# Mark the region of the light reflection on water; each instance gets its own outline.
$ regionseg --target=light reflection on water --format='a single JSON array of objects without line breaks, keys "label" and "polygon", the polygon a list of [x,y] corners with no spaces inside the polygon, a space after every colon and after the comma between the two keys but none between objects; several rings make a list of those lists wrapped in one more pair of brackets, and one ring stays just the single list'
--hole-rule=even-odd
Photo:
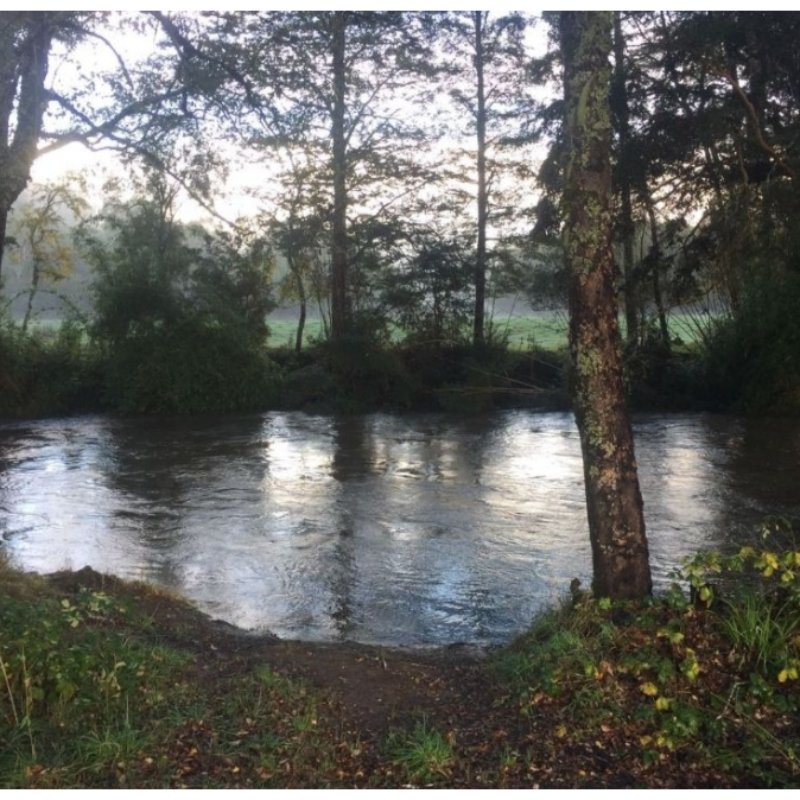
[{"label": "light reflection on water", "polygon": [[[436,415],[329,417],[290,412],[219,419],[112,419],[97,417],[12,424],[0,427],[0,535],[15,564],[41,572],[82,566],[166,585],[187,595],[212,615],[246,628],[268,629],[284,637],[400,644],[504,641],[525,628],[538,609],[560,597],[573,576],[589,583],[590,563],[579,442],[571,415],[514,411],[472,419]],[[678,559],[698,549],[742,542],[765,514],[800,515],[800,422],[752,421],[697,415],[641,416],[635,427],[654,575],[662,587]]]}]

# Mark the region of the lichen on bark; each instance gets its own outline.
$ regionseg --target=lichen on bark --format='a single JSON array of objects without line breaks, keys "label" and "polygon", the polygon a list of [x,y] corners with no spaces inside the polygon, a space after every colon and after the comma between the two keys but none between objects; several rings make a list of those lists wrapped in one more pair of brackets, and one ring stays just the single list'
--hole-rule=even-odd
[{"label": "lichen on bark", "polygon": [[565,225],[564,250],[570,277],[570,347],[574,371],[573,398],[582,447],[590,537],[592,545],[595,593],[602,596],[631,599],[649,594],[652,588],[647,541],[630,422],[624,395],[611,240],[611,189],[609,88],[612,12],[562,12],[560,23],[564,69],[565,133],[569,154],[563,200]]}]

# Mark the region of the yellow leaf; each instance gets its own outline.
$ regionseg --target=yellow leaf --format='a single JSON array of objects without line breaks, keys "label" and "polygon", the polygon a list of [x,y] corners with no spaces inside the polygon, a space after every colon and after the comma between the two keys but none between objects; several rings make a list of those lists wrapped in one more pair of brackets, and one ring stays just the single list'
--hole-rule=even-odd
[{"label": "yellow leaf", "polygon": [[784,668],[779,673],[777,678],[780,683],[784,683],[788,680],[789,674],[788,669]]},{"label": "yellow leaf", "polygon": [[667,711],[671,706],[671,700],[667,698],[662,696],[657,698],[655,702],[655,706],[657,710],[662,711]]},{"label": "yellow leaf", "polygon": [[658,693],[658,687],[651,682],[645,682],[640,685],[640,691],[647,696],[656,696]]},{"label": "yellow leaf", "polygon": [[567,734],[567,730],[566,726],[562,724],[557,727],[555,731],[556,737],[560,738],[564,738]]}]

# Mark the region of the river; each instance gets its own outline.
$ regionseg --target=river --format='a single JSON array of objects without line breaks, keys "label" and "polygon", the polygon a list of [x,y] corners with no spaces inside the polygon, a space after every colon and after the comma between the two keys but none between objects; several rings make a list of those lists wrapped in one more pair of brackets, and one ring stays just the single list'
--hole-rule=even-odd
[{"label": "river", "polygon": [[[473,418],[433,414],[339,417],[277,412],[236,417],[175,419],[87,417],[0,424],[0,543],[16,566],[39,572],[84,567],[162,585],[185,595],[210,615],[247,629],[268,630],[286,638],[405,645],[505,642],[526,628],[538,610],[563,596],[572,577],[590,583],[591,566],[578,435],[571,414],[510,411]],[[732,547],[751,539],[756,525],[769,514],[800,519],[800,422],[682,414],[638,416],[634,426],[654,576],[658,588],[665,588],[679,559],[701,548]]]}]

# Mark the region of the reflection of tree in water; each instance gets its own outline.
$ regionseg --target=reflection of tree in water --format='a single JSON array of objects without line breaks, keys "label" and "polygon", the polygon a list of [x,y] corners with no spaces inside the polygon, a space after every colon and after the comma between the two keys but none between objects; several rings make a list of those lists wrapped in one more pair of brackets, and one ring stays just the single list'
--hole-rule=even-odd
[{"label": "reflection of tree in water", "polygon": [[495,433],[503,426],[500,416],[476,416],[462,417],[435,417],[419,428],[423,435],[403,449],[405,458],[423,474],[408,489],[413,492],[413,518],[410,522],[416,533],[407,544],[410,548],[408,571],[418,576],[419,589],[415,594],[415,634],[426,640],[451,641],[483,636],[496,621],[497,595],[480,591],[481,577],[490,565],[480,544],[485,532],[478,511],[485,493],[482,483],[489,448],[497,444]]},{"label": "reflection of tree in water", "polygon": [[797,475],[800,470],[800,419],[780,418],[768,419],[748,418],[741,421],[741,435],[730,462],[733,480],[740,484],[752,487],[753,494],[760,500],[773,504],[798,507]]},{"label": "reflection of tree in water", "polygon": [[368,429],[368,417],[337,417],[332,422],[334,436],[331,474],[337,483],[337,494],[335,505],[336,519],[331,520],[333,543],[330,569],[322,571],[327,577],[331,600],[331,617],[333,625],[341,637],[346,636],[353,626],[353,591],[357,577],[357,560],[355,550],[355,527],[357,520],[356,506],[359,499],[359,478],[370,474],[374,465],[373,437]]},{"label": "reflection of tree in water", "polygon": [[[561,590],[586,539],[575,441],[568,417],[510,412],[486,417],[455,418],[436,414],[330,418],[291,414],[215,419],[124,419],[90,418],[7,425],[0,429],[0,535],[22,567],[51,571],[70,564],[133,574],[176,587],[226,619],[246,625],[281,624],[286,634],[402,642],[488,638],[523,628],[523,616],[551,594],[542,576],[557,574]],[[767,514],[800,514],[797,477],[800,472],[800,420],[749,420],[703,415],[647,416],[637,423],[637,450],[644,478],[645,508],[664,586],[677,559],[702,547],[737,546]]]},{"label": "reflection of tree in water", "polygon": [[25,469],[25,463],[32,459],[32,450],[38,458],[39,448],[49,445],[49,437],[40,433],[42,422],[35,425],[17,424],[8,429],[0,429],[0,551],[17,536],[26,534],[35,524],[47,520],[47,516],[30,511],[22,512],[17,508],[19,497],[19,478],[16,470]]},{"label": "reflection of tree in water", "polygon": [[682,557],[690,556],[700,549],[737,550],[742,544],[751,544],[758,526],[768,515],[783,514],[797,517],[799,513],[796,476],[800,467],[800,421],[745,419],[706,415],[686,415],[678,417],[650,418],[636,426],[637,446],[652,562],[663,577]]},{"label": "reflection of tree in water", "polygon": [[[376,607],[366,624],[372,637],[390,625],[407,631],[408,638],[429,637],[437,627],[455,621],[452,609],[458,607],[459,628],[484,628],[490,609],[475,596],[475,575],[482,569],[479,552],[468,539],[480,536],[470,501],[478,487],[486,447],[493,441],[491,433],[497,423],[486,418],[453,420],[439,415],[414,420],[378,415],[365,418],[341,418],[334,421],[334,447],[330,470],[338,485],[332,569],[325,570],[332,599],[331,617],[340,636],[363,626],[353,618],[360,602],[371,606],[377,598],[386,618],[375,617]],[[373,597],[353,599],[361,577]],[[369,570],[369,575],[360,577],[358,568]]]},{"label": "reflection of tree in water", "polygon": [[[258,485],[264,474],[264,443],[261,436],[264,421],[258,415],[223,419],[159,418],[114,420],[100,449],[98,464],[109,487],[115,493],[116,507],[110,510],[115,533],[126,535],[145,545],[149,560],[146,566],[156,580],[167,585],[178,586],[182,546],[202,543],[202,515],[198,523],[197,515],[220,488],[238,489],[244,475],[248,482]],[[207,524],[216,524],[210,517]]]},{"label": "reflection of tree in water", "polygon": [[746,418],[738,422],[735,440],[730,437],[731,426],[728,422],[720,431],[719,436],[728,443],[729,453],[724,478],[730,492],[737,495],[749,511],[751,525],[757,525],[768,516],[784,516],[793,524],[796,530],[800,530],[800,496],[798,492],[797,476],[800,471],[800,420],[787,418]]}]

